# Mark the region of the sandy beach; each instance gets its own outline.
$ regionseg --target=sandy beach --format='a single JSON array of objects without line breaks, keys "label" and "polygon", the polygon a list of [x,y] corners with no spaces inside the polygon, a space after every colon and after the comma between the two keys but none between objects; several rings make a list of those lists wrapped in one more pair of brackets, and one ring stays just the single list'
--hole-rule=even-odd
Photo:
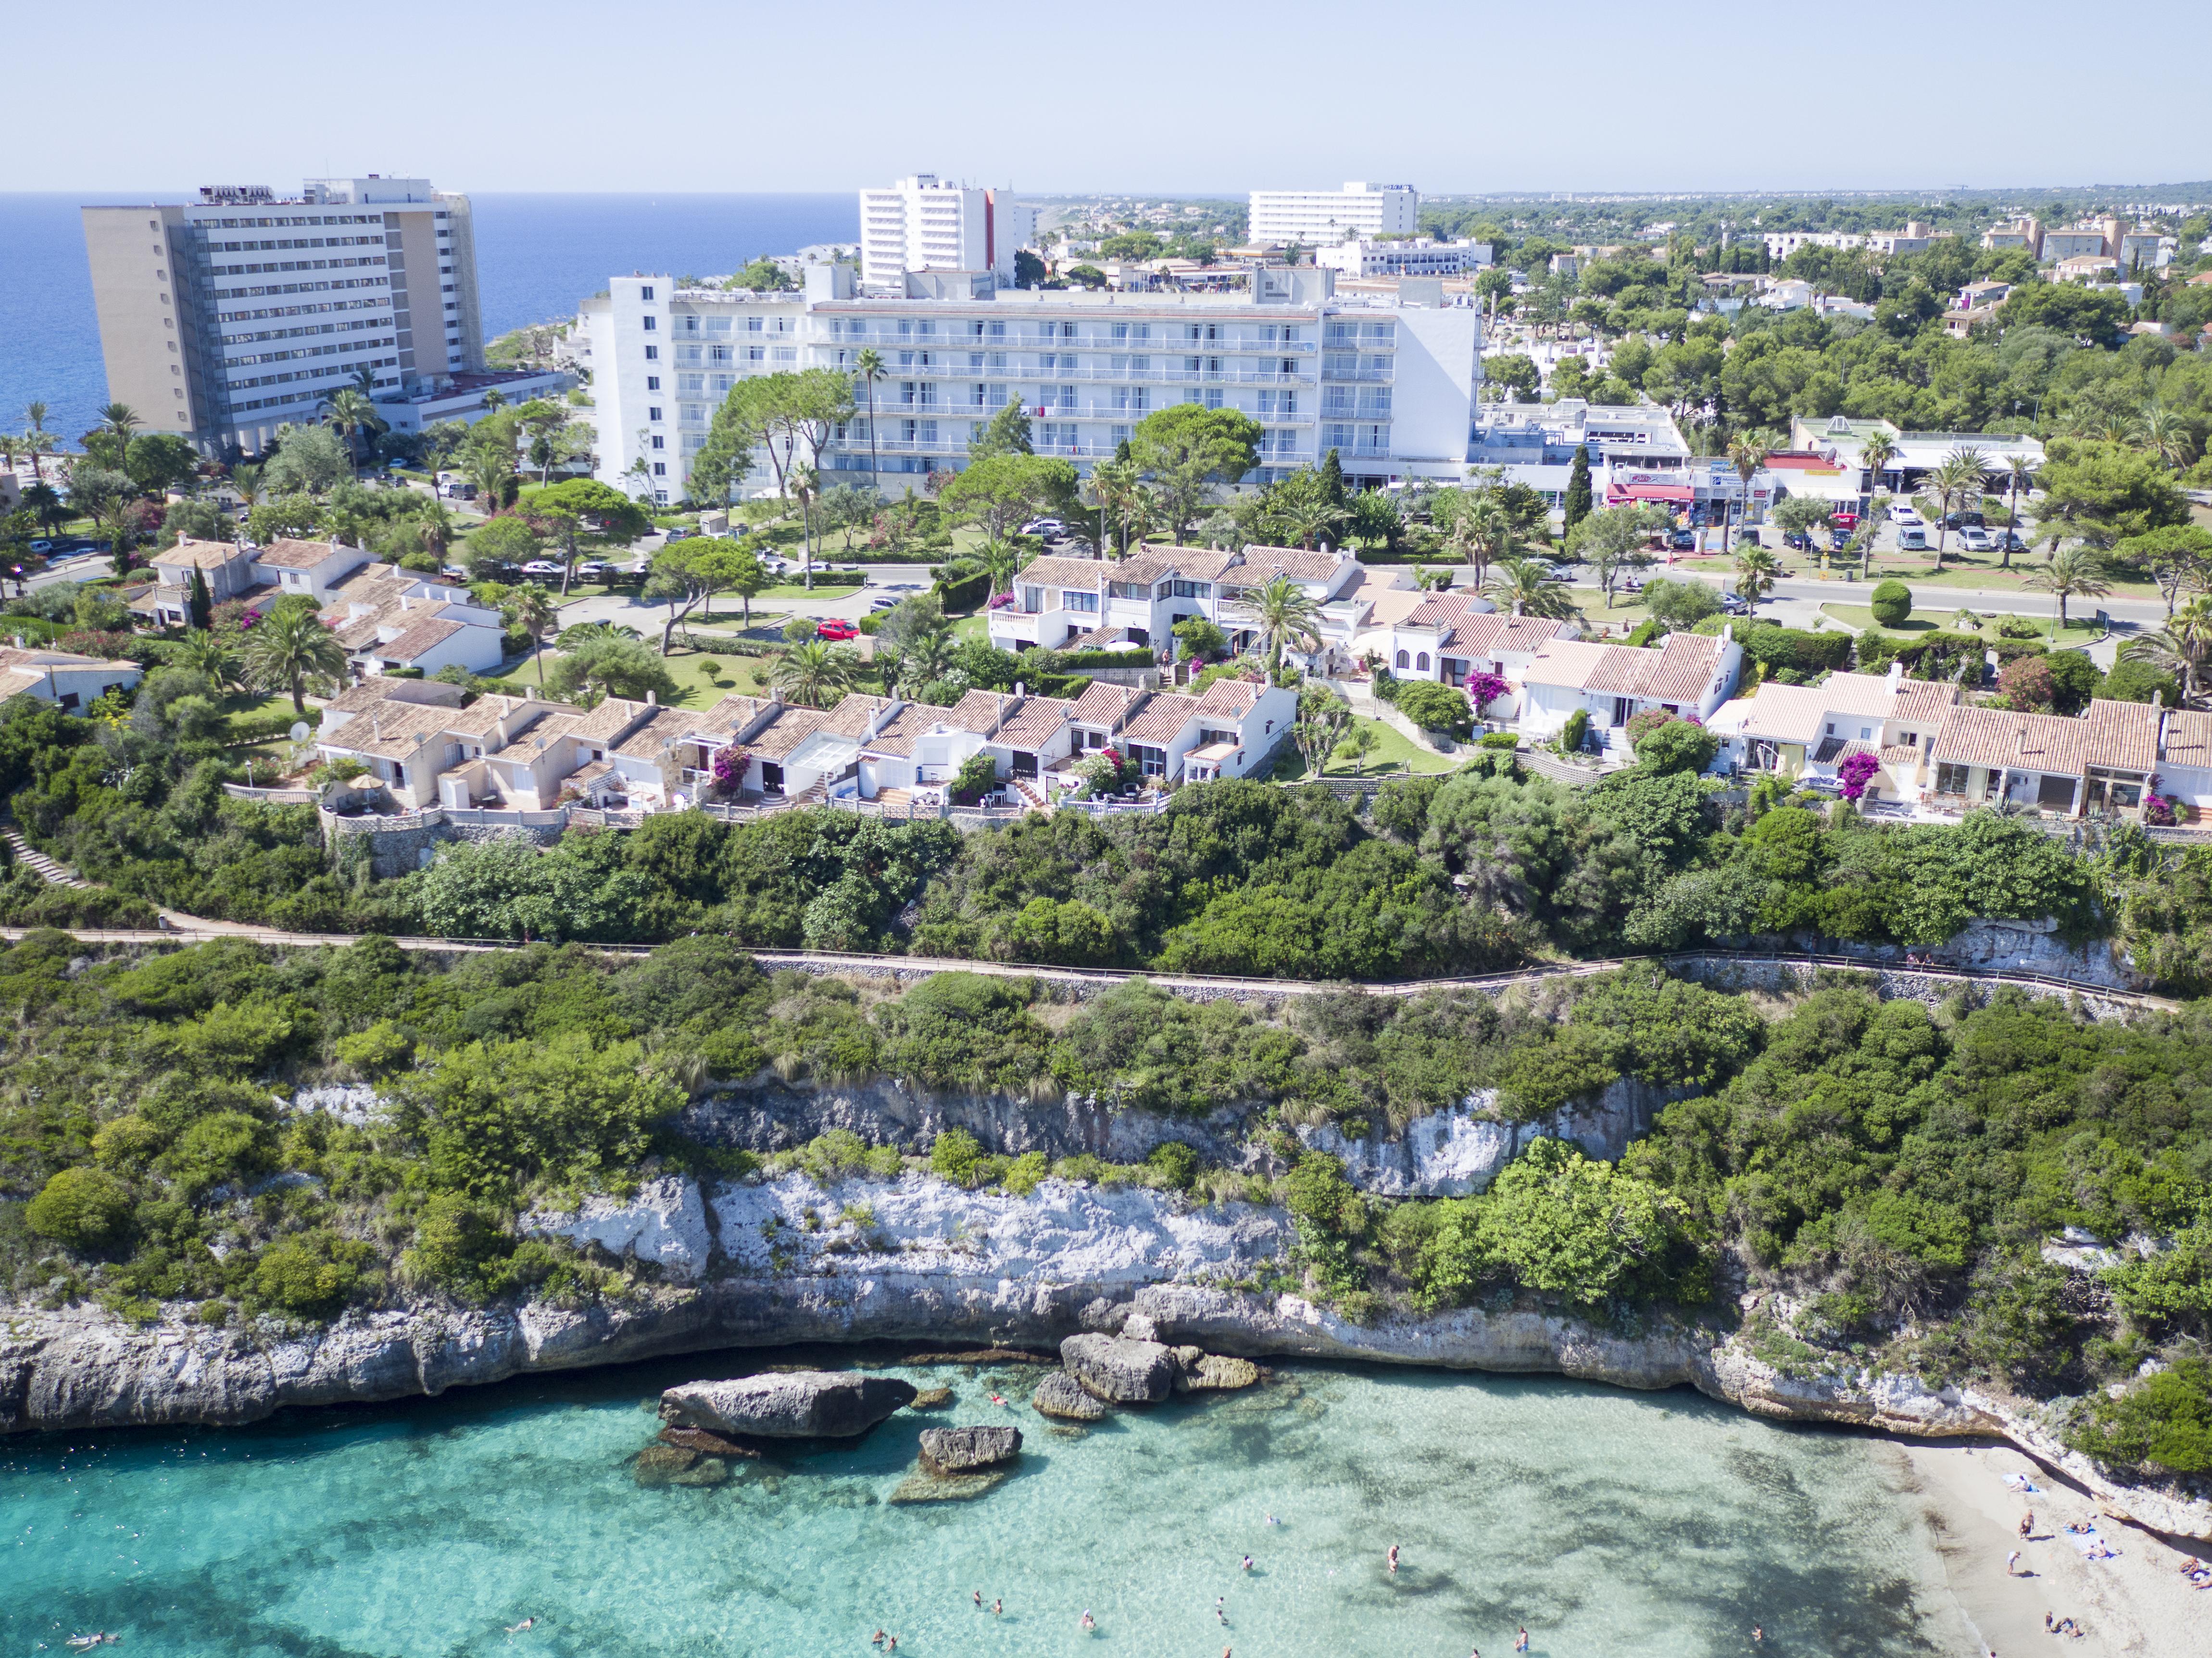
[{"label": "sandy beach", "polygon": [[[2063,1653],[2073,1658],[2212,1658],[2212,1591],[2198,1592],[2179,1574],[2184,1555],[2153,1536],[2100,1514],[2094,1498],[2049,1477],[2033,1461],[2007,1444],[1895,1442],[1907,1489],[1921,1496],[1941,1550],[1951,1592],[1983,1643],[1983,1652],[2013,1658],[2027,1654]],[[2083,1558],[2063,1527],[2091,1521],[2119,1558],[2095,1562]],[[2075,1619],[2086,1632],[2079,1640],[2053,1636],[2045,1629],[2045,1613]],[[2029,1477],[2039,1490],[2032,1496],[2014,1492],[2005,1483],[2014,1473]],[[2019,1521],[2032,1510],[2036,1523],[2030,1541],[2020,1540]],[[2007,1576],[2006,1558],[2015,1548],[2021,1552],[2019,1576]],[[2212,1545],[2198,1552],[2212,1559]]]}]

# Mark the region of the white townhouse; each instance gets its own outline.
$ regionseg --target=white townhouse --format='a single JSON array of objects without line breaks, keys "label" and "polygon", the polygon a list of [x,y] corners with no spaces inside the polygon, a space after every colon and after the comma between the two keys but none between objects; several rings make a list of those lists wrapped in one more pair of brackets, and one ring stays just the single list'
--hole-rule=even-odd
[{"label": "white townhouse", "polygon": [[[1127,293],[1002,288],[987,271],[909,270],[902,294],[867,295],[845,263],[806,266],[803,291],[774,294],[683,288],[665,275],[616,276],[578,315],[593,376],[599,479],[668,505],[685,498],[689,471],[727,392],[745,376],[826,367],[855,376],[853,417],[799,451],[830,482],[872,486],[895,495],[933,473],[961,469],[975,431],[1010,403],[1028,410],[1036,452],[1073,459],[1080,471],[1112,455],[1148,412],[1179,403],[1240,410],[1263,428],[1259,467],[1244,482],[1262,484],[1337,449],[1348,479],[1367,486],[1417,476],[1456,483],[1462,477],[1480,383],[1480,312],[1443,294],[1441,279],[1407,279],[1394,295],[1336,296],[1334,271],[1310,267],[1255,266],[1235,293]],[[882,361],[873,384],[857,377],[866,350]],[[746,490],[773,482],[759,456]]]},{"label": "white townhouse", "polygon": [[1815,686],[1761,683],[1751,695],[1726,703],[1707,723],[1722,741],[1723,756],[1743,768],[1792,778],[1832,779],[1853,753],[1872,754],[1881,768],[1867,780],[1868,799],[1910,801],[1920,793],[1919,775],[1929,746],[1963,695],[1959,685],[1906,679],[1900,663],[1893,663],[1886,675],[1831,672]]},{"label": "white townhouse", "polygon": [[1524,671],[1520,729],[1537,738],[1556,733],[1577,708],[1587,713],[1591,730],[1608,749],[1624,739],[1615,735],[1637,714],[1659,708],[1680,717],[1708,721],[1734,687],[1741,666],[1742,649],[1726,626],[1718,636],[1673,632],[1655,649],[1556,637],[1538,646]]},{"label": "white townhouse", "polygon": [[1018,796],[1032,805],[1042,805],[1049,785],[1073,783],[1067,767],[1097,750],[1113,747],[1137,766],[1146,778],[1168,785],[1245,776],[1269,758],[1297,717],[1296,696],[1291,691],[1245,680],[1221,679],[1200,695],[1150,691],[1095,683],[1073,700],[974,690],[949,709],[908,704],[863,744],[858,786],[865,799],[947,783],[975,753],[988,753]]},{"label": "white townhouse", "polygon": [[1245,597],[1279,576],[1287,576],[1318,604],[1328,605],[1360,586],[1368,572],[1349,552],[1268,547],[1255,544],[1236,552],[1175,546],[1145,546],[1123,560],[1106,561],[1048,556],[1035,559],[1015,577],[1012,604],[988,612],[989,641],[999,649],[1103,648],[1127,644],[1164,652],[1170,647],[1174,624],[1194,616],[1212,621],[1241,649],[1252,637]]},{"label": "white townhouse", "polygon": [[204,541],[185,537],[150,557],[156,584],[131,603],[133,615],[161,627],[188,624],[191,578],[196,570],[204,579],[212,601],[264,604],[287,593],[304,594],[324,601],[343,577],[374,562],[369,553],[332,538],[322,542],[281,537],[265,550],[240,538],[234,542]]},{"label": "white townhouse", "polygon": [[501,615],[475,598],[466,588],[391,565],[363,562],[325,582],[309,572],[282,572],[300,576],[300,591],[310,591],[322,602],[321,618],[344,647],[356,677],[384,675],[394,670],[418,670],[428,677],[450,666],[484,674],[496,670],[505,659],[505,644]]},{"label": "white townhouse", "polygon": [[1463,689],[1473,673],[1488,673],[1507,679],[1516,689],[1476,711],[1487,718],[1509,720],[1516,717],[1521,707],[1520,691],[1539,653],[1550,642],[1577,638],[1580,629],[1574,622],[1515,616],[1499,612],[1486,600],[1466,592],[1430,594],[1409,611],[1363,636],[1362,646],[1382,658],[1396,678],[1431,680]]},{"label": "white townhouse", "polygon": [[13,646],[0,647],[0,701],[21,695],[52,704],[65,713],[81,714],[107,690],[137,685],[143,671],[137,664],[125,660],[109,660],[57,650],[25,647],[19,638]]}]

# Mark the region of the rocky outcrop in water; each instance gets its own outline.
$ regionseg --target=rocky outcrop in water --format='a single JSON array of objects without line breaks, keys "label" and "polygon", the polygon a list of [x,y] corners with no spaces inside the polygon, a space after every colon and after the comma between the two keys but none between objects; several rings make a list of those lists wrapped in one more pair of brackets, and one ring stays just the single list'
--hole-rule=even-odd
[{"label": "rocky outcrop in water", "polygon": [[853,1437],[863,1433],[913,1401],[917,1391],[911,1383],[896,1378],[839,1372],[803,1371],[695,1382],[665,1389],[659,1408],[663,1419],[674,1426],[704,1429],[720,1434],[764,1438]]},{"label": "rocky outcrop in water", "polygon": [[1170,1396],[1178,1370],[1171,1350],[1158,1342],[1091,1333],[1069,1336],[1061,1344],[1061,1357],[1066,1373],[1095,1398],[1110,1404],[1157,1403]]},{"label": "rocky outcrop in water", "polygon": [[1060,1370],[1046,1375],[1033,1394],[1032,1406],[1041,1415],[1059,1419],[1085,1422],[1100,1420],[1107,1414],[1107,1407],[1085,1390],[1074,1377]]},{"label": "rocky outcrop in water", "polygon": [[957,1428],[925,1430],[921,1436],[920,1453],[922,1467],[931,1473],[942,1475],[968,1473],[1012,1461],[1020,1451],[1024,1439],[1018,1427],[983,1425]]}]

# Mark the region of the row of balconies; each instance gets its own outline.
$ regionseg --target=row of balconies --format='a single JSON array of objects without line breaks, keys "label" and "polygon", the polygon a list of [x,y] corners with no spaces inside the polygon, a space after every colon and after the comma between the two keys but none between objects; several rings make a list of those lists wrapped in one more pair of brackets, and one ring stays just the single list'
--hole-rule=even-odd
[{"label": "row of balconies", "polygon": [[1109,331],[1085,331],[1073,335],[1041,336],[1009,324],[1005,335],[974,334],[957,325],[950,325],[930,332],[902,332],[896,328],[872,327],[858,331],[850,326],[824,337],[831,345],[888,344],[909,348],[966,349],[979,343],[988,349],[1075,349],[1175,352],[1195,347],[1206,351],[1265,355],[1285,353],[1311,355],[1317,348],[1313,342],[1229,337],[1196,339],[1163,331],[1146,336],[1115,337]]},{"label": "row of balconies", "polygon": [[[1310,386],[1316,383],[1313,374],[1222,368],[1095,368],[1027,370],[1014,366],[980,370],[972,366],[929,364],[888,369],[886,378],[892,380],[929,379],[961,380],[1027,379],[1041,383],[1110,381],[1136,384],[1232,384]],[[838,365],[854,373],[851,363]]]}]

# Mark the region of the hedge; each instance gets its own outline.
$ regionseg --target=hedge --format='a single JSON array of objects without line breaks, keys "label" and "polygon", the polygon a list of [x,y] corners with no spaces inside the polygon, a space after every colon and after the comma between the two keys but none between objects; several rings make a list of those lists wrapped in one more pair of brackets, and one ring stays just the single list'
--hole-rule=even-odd
[{"label": "hedge", "polygon": [[270,740],[287,735],[294,724],[302,720],[312,727],[319,726],[322,709],[311,708],[303,714],[295,714],[289,707],[260,710],[252,714],[228,716],[227,744],[232,746]]},{"label": "hedge", "polygon": [[946,610],[971,610],[984,604],[991,596],[991,579],[988,573],[980,571],[971,575],[956,578],[949,582],[939,579],[938,588],[943,606]]},{"label": "hedge", "polygon": [[1153,653],[1146,648],[1137,647],[1117,650],[1101,649],[1054,653],[1058,669],[1066,671],[1149,668],[1158,665]]}]

